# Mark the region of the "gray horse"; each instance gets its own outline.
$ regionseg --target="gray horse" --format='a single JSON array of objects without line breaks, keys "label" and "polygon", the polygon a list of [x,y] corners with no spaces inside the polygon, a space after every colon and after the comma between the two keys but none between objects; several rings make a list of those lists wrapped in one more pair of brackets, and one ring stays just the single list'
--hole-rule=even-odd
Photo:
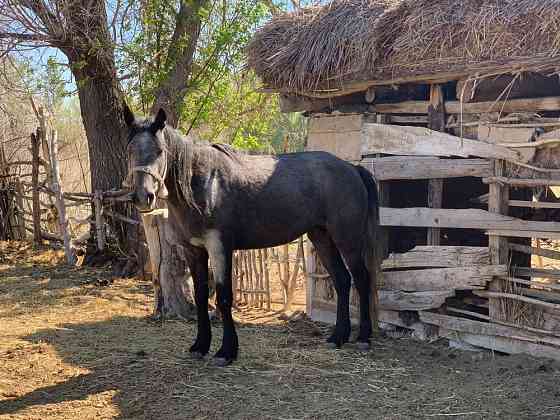
[{"label": "gray horse", "polygon": [[193,277],[198,319],[198,331],[196,339],[190,350],[194,357],[204,357],[209,351],[211,340],[211,328],[208,312],[208,268],[210,263],[216,284],[217,304],[222,315],[224,328],[222,345],[215,357],[215,364],[224,366],[236,359],[238,352],[238,340],[232,317],[232,254],[234,250],[271,247],[293,241],[303,234],[307,234],[334,283],[337,294],[337,319],[333,334],[327,340],[331,346],[339,347],[349,340],[351,330],[349,308],[350,287],[352,278],[359,294],[360,308],[360,324],[357,339],[360,348],[368,348],[372,329],[370,313],[370,297],[376,274],[375,239],[378,222],[376,185],[370,173],[324,152],[308,152],[269,156],[254,156],[239,154],[229,146],[214,144],[196,144],[166,124],[166,113],[161,109],[155,118],[139,119],[125,106],[124,118],[129,128],[128,151],[130,184],[134,191],[134,202],[140,212],[151,212],[155,207],[157,198],[167,199],[170,221],[188,254],[188,264]]}]

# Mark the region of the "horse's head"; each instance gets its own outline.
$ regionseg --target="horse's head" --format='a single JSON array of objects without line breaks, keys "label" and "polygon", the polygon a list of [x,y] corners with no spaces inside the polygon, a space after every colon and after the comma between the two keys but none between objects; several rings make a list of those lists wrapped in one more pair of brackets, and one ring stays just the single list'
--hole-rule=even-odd
[{"label": "horse's head", "polygon": [[128,144],[127,148],[129,173],[125,184],[134,191],[134,203],[141,213],[155,210],[157,198],[167,199],[167,192],[164,182],[167,170],[167,151],[163,131],[165,127],[166,117],[164,110],[160,109],[155,118],[143,119],[137,119],[125,103],[124,110],[124,119],[129,129]]}]

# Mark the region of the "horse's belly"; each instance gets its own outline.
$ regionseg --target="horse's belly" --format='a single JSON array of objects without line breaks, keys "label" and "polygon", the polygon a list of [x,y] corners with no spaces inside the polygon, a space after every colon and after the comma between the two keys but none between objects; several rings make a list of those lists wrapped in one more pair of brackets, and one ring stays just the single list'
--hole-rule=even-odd
[{"label": "horse's belly", "polygon": [[240,249],[255,249],[272,247],[291,242],[306,233],[310,229],[306,226],[294,226],[287,225],[281,228],[263,226],[251,229],[245,229],[239,232],[235,239],[235,248]]}]

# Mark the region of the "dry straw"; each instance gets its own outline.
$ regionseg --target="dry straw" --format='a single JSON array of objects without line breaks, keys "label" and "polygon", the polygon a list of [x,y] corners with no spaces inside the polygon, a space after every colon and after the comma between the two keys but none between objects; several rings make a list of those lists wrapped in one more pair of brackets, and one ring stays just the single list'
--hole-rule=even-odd
[{"label": "dry straw", "polygon": [[338,87],[337,80],[367,67],[367,64],[375,59],[375,43],[372,30],[376,21],[390,2],[379,0],[337,0],[325,6],[301,9],[293,13],[278,15],[257,32],[248,48],[248,63],[259,75],[267,85],[279,88],[289,88],[293,90],[312,90],[318,88]]},{"label": "dry straw", "polygon": [[504,73],[523,70],[556,70],[560,65],[560,0],[440,0],[376,1],[338,0],[326,6],[305,9],[275,17],[256,34],[248,49],[248,62],[268,86],[291,91],[307,91],[336,88],[344,81],[369,80],[453,71]]}]

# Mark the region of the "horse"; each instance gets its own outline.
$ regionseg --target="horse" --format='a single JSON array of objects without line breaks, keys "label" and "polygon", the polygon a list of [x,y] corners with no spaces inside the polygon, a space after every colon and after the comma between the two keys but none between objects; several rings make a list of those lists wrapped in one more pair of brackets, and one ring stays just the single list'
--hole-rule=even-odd
[{"label": "horse", "polygon": [[360,349],[369,349],[372,330],[370,303],[372,287],[375,293],[376,255],[375,239],[378,223],[378,196],[375,181],[367,170],[344,161],[326,152],[300,152],[273,156],[240,154],[230,146],[210,143],[202,144],[194,142],[167,124],[165,111],[161,108],[155,117],[137,118],[125,103],[123,117],[129,129],[127,151],[129,170],[128,181],[136,208],[141,212],[154,211],[158,199],[167,200],[169,223],[174,228],[181,245],[187,250],[187,262],[193,279],[198,322],[196,339],[189,350],[194,358],[204,358],[210,350],[211,328],[208,312],[208,278],[210,265],[216,286],[216,303],[223,319],[222,345],[213,358],[217,366],[227,366],[238,357],[238,339],[232,316],[232,254],[234,250],[273,247],[290,242],[307,233],[320,259],[333,281],[337,297],[337,314],[333,334],[327,339],[328,347],[340,347],[349,341],[351,332],[349,305],[350,287],[353,280],[359,296],[359,330],[356,343]]}]

